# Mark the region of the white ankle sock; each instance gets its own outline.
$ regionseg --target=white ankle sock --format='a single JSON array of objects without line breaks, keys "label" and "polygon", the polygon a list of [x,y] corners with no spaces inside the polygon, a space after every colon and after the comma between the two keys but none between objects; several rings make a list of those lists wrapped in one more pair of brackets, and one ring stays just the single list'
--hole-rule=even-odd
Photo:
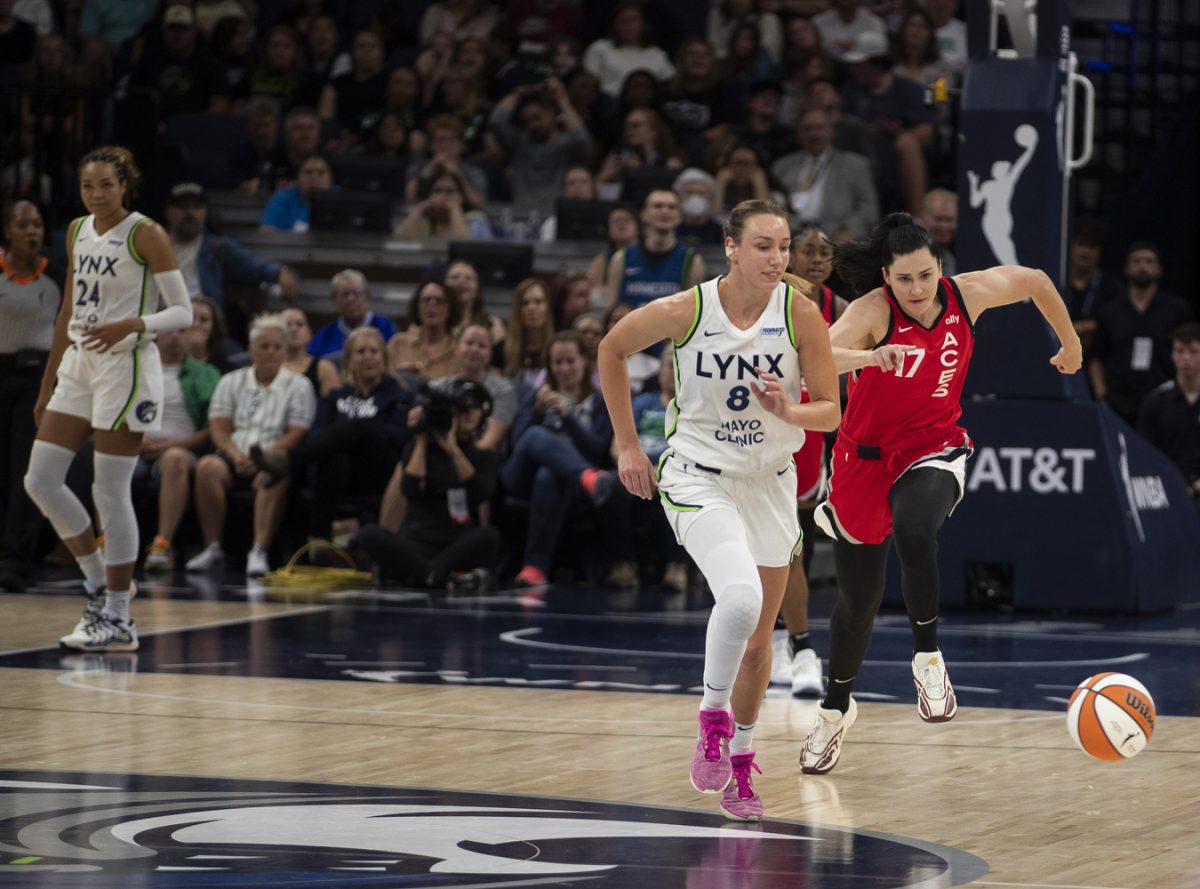
[{"label": "white ankle sock", "polygon": [[103,553],[98,548],[89,555],[75,558],[87,581],[97,589],[104,586],[106,582],[106,567]]},{"label": "white ankle sock", "polygon": [[735,733],[729,744],[729,751],[731,755],[750,752],[752,749],[754,732],[757,724],[744,725],[735,722]]},{"label": "white ankle sock", "polygon": [[123,591],[116,591],[110,590],[106,591],[105,609],[114,613],[123,620],[128,621],[130,618],[130,604],[132,597],[132,587]]}]

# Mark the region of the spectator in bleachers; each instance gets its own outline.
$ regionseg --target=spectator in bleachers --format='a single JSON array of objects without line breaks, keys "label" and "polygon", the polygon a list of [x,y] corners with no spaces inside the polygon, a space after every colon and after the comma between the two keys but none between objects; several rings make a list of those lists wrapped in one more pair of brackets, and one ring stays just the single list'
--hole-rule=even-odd
[{"label": "spectator in bleachers", "polygon": [[[592,313],[578,315],[572,323],[571,328],[579,334],[589,365],[595,368],[599,342],[603,337],[605,332],[604,321]],[[598,370],[594,373],[595,383],[598,387]]]},{"label": "spectator in bleachers", "polygon": [[423,241],[435,238],[451,240],[489,240],[495,237],[487,215],[468,199],[468,186],[461,172],[448,168],[435,170],[429,177],[422,177],[417,195],[418,201],[395,231],[398,237]]},{"label": "spectator in bleachers", "polygon": [[212,364],[222,373],[227,373],[236,368],[230,359],[240,348],[240,344],[232,343],[236,348],[231,349],[227,326],[223,311],[216,303],[202,296],[192,296],[193,318],[192,324],[185,333],[189,352],[194,359]]},{"label": "spectator in bleachers", "polygon": [[530,277],[523,280],[515,287],[507,334],[500,356],[493,356],[493,363],[503,366],[505,375],[523,389],[531,389],[533,382],[545,367],[546,351],[554,331],[548,288],[542,280]]},{"label": "spectator in bleachers", "polygon": [[332,276],[330,283],[331,297],[337,318],[316,332],[309,346],[309,353],[318,358],[339,357],[343,352],[345,340],[351,331],[362,326],[370,326],[379,330],[386,344],[396,332],[393,323],[387,316],[374,313],[369,309],[370,291],[367,279],[359,270],[345,269]]},{"label": "spectator in bleachers", "polygon": [[473,323],[479,324],[488,329],[492,344],[502,342],[505,337],[506,329],[503,320],[487,311],[478,270],[468,261],[460,259],[450,262],[445,271],[443,281],[447,289],[459,303],[461,324]]},{"label": "spectator in bleachers", "polygon": [[571,161],[585,159],[592,144],[591,135],[572,107],[562,84],[554,77],[540,84],[519,89],[499,101],[490,118],[491,131],[508,156],[514,193],[513,210],[522,215],[535,211],[544,218],[555,213],[555,201],[562,189],[565,172]]},{"label": "spectator in bleachers", "polygon": [[[549,57],[553,74],[567,86],[568,75],[580,69],[583,48],[579,41],[573,36],[560,36],[549,45]],[[542,0],[524,0],[529,3],[538,3]],[[560,0],[552,0],[553,3]]]},{"label": "spectator in bleachers", "polygon": [[904,15],[894,41],[896,63],[892,73],[913,81],[924,87],[943,77],[952,85],[955,77],[955,69],[941,60],[932,19],[926,9],[914,8]]},{"label": "spectator in bleachers", "polygon": [[799,54],[787,60],[781,74],[783,97],[781,101],[780,116],[781,122],[794,125],[795,119],[803,108],[807,107],[810,102],[808,92],[810,85],[816,81],[825,80],[832,82],[835,75],[835,64],[831,57],[823,52],[816,52],[808,54]]},{"label": "spectator in bleachers", "polygon": [[1087,353],[1096,328],[1096,315],[1107,303],[1125,298],[1125,288],[1121,282],[1100,268],[1100,262],[1105,235],[1104,227],[1096,219],[1077,219],[1068,247],[1068,271],[1065,303]]},{"label": "spectator in bleachers", "polygon": [[833,0],[832,8],[813,17],[813,23],[820,33],[824,50],[836,59],[841,61],[862,34],[873,34],[882,39],[885,46],[887,39],[887,30],[884,21],[861,6],[860,0]]},{"label": "spectator in bleachers", "polygon": [[616,100],[599,89],[599,80],[595,75],[580,67],[575,67],[562,78],[568,97],[580,118],[584,122],[592,136],[594,141],[599,142],[607,138],[615,114]]},{"label": "spectator in bleachers", "polygon": [[385,112],[381,118],[370,139],[362,148],[361,153],[367,156],[392,159],[398,169],[406,168],[414,151],[412,138],[420,133],[413,134],[407,129],[400,116],[392,112]]},{"label": "spectator in bleachers", "polygon": [[308,380],[283,368],[286,346],[286,328],[280,316],[270,315],[256,318],[250,329],[251,366],[223,375],[214,392],[209,410],[209,425],[214,452],[201,458],[196,466],[195,501],[205,548],[187,563],[187,571],[204,572],[219,568],[225,561],[222,539],[227,509],[228,491],[254,489],[253,544],[247,557],[246,575],[259,576],[269,571],[268,552],[282,518],[287,489],[286,479],[272,479],[275,483],[267,487],[249,452],[253,446],[285,452],[300,443],[314,418],[316,397]]},{"label": "spectator in bleachers", "polygon": [[[776,160],[795,149],[794,128],[785,127],[780,122],[780,111],[783,95],[782,86],[777,80],[763,79],[752,85],[749,92],[744,119],[730,128],[730,135],[736,142],[752,149],[760,164],[769,168]],[[717,171],[719,177],[722,168],[718,164]]]},{"label": "spectator in bleachers", "polygon": [[147,53],[134,65],[130,77],[131,93],[141,90],[154,94],[156,115],[163,121],[177,113],[227,113],[231,106],[229,92],[221,67],[206,51],[198,46],[198,34],[192,9],[183,5],[170,5],[162,15],[161,49]]},{"label": "spectator in bleachers", "polygon": [[336,121],[343,130],[337,142],[338,150],[343,153],[366,140],[385,107],[384,97],[387,83],[384,43],[380,33],[373,28],[363,28],[355,34],[352,49],[352,68],[350,72],[334,78],[323,88],[318,105],[319,117],[325,121]]},{"label": "spectator in bleachers", "polygon": [[284,300],[294,303],[300,294],[300,281],[285,264],[259,257],[234,239],[212,234],[207,227],[208,202],[206,192],[200,184],[193,182],[179,182],[171,187],[166,205],[164,221],[170,237],[175,256],[192,297],[203,295],[223,307],[226,289],[231,286],[267,286],[278,283]]},{"label": "spectator in bleachers", "polygon": [[[310,84],[318,89],[322,89],[332,80],[351,71],[353,65],[349,54],[341,48],[338,24],[335,16],[325,12],[319,12],[309,20],[306,38],[308,67],[311,77]],[[319,99],[319,93],[314,96],[310,94],[305,101],[315,106]]]},{"label": "spectator in bleachers", "polygon": [[63,270],[44,256],[45,227],[41,211],[31,202],[19,201],[6,208],[3,233],[7,251],[0,251],[0,589],[23,593],[30,578],[43,524],[41,513],[26,494],[23,479],[36,434],[34,410],[62,296]]},{"label": "spectator in bleachers", "polygon": [[824,53],[821,33],[816,27],[810,17],[798,15],[789,20],[784,29],[784,47],[780,62],[781,66],[786,67],[798,57],[806,58],[811,55]]},{"label": "spectator in bleachers", "polygon": [[415,136],[420,134],[411,146],[414,151],[424,151],[424,136],[420,131],[427,116],[426,109],[422,106],[420,80],[415,70],[405,66],[400,66],[393,69],[388,78],[385,96],[385,113],[397,116],[409,132]]},{"label": "spectator in bleachers", "polygon": [[456,37],[451,31],[436,31],[428,41],[424,42],[414,62],[414,67],[420,79],[421,87],[421,101],[424,108],[432,105],[443,78],[451,70],[456,43]]},{"label": "spectator in bleachers", "polygon": [[[590,170],[582,164],[568,166],[563,176],[562,190],[556,197],[571,200],[593,200],[597,199],[595,180]],[[557,216],[555,212],[543,221],[539,234],[539,239],[544,242],[554,242],[557,238]]]},{"label": "spectator in bleachers", "polygon": [[146,549],[144,566],[147,571],[173,571],[175,554],[172,542],[190,502],[191,475],[199,456],[209,447],[208,412],[211,400],[221,375],[216,367],[189,355],[186,331],[170,331],[157,334],[157,342],[163,367],[162,429],[156,435],[143,437],[134,478],[135,485],[152,477],[158,481],[158,505],[157,534]]},{"label": "spectator in bleachers", "polygon": [[611,199],[621,192],[624,174],[628,170],[655,169],[682,169],[682,162],[677,155],[676,146],[670,130],[657,112],[646,109],[637,109],[629,113],[622,124],[620,141],[605,157],[597,173],[597,187],[601,195]]},{"label": "spectator in bleachers", "polygon": [[660,112],[664,101],[665,85],[650,70],[636,69],[626,77],[617,96],[616,117],[621,120],[625,119],[631,111],[645,109]]},{"label": "spectator in bleachers", "polygon": [[12,84],[18,81],[23,66],[33,59],[38,35],[33,25],[13,15],[13,0],[1,0],[0,5],[0,84]]},{"label": "spectator in bleachers", "polygon": [[775,76],[775,69],[767,53],[759,43],[759,31],[755,24],[748,20],[735,25],[730,35],[728,48],[721,63],[721,76],[734,101],[740,105],[744,104],[754,83]]},{"label": "spectator in bleachers", "polygon": [[280,136],[281,111],[277,100],[267,96],[255,96],[248,101],[245,108],[246,128],[246,141],[234,154],[232,165],[242,191],[266,195],[273,194],[281,160],[282,146]]},{"label": "spectator in bleachers", "polygon": [[802,221],[817,221],[836,243],[866,236],[880,216],[879,200],[874,187],[869,164],[865,158],[851,152],[843,152],[833,147],[833,127],[829,114],[819,107],[804,112],[798,121],[797,137],[803,149],[778,160],[772,169],[773,178],[784,188],[795,218]]},{"label": "spectator in bleachers", "polygon": [[448,171],[461,179],[465,203],[472,206],[481,206],[487,198],[488,189],[486,173],[476,165],[463,160],[465,149],[464,129],[462,123],[452,115],[440,114],[431,118],[426,125],[426,133],[428,158],[413,159],[406,172],[405,198],[413,203],[422,197],[422,190],[428,195],[433,177]]},{"label": "spectator in bleachers", "polygon": [[481,76],[462,71],[455,65],[442,79],[430,111],[434,113],[449,114],[458,118],[463,125],[465,154],[477,160],[487,156],[499,157],[500,150],[489,127],[489,118],[494,106],[487,97],[485,82]]},{"label": "spectator in bleachers", "polygon": [[284,118],[282,144],[277,148],[270,167],[271,181],[268,188],[257,182],[258,190],[264,193],[272,193],[297,184],[300,168],[304,161],[318,153],[320,142],[321,125],[317,113],[310,108],[298,106],[292,109]]},{"label": "spectator in bleachers", "polygon": [[710,6],[707,19],[707,40],[716,50],[717,57],[722,59],[726,56],[731,36],[737,25],[747,21],[756,27],[759,43],[765,51],[772,65],[780,64],[783,52],[783,29],[779,18],[774,12],[762,10],[756,0],[723,0],[718,4]]},{"label": "spectator in bleachers", "polygon": [[[637,214],[629,206],[619,205],[610,210],[606,222],[606,247],[602,252],[593,257],[588,267],[586,274],[593,291],[603,291],[607,279],[609,267],[613,256],[619,251],[637,243],[639,235]],[[605,303],[605,299],[601,298],[598,302]]]},{"label": "spectator in bleachers", "polygon": [[714,208],[722,217],[743,200],[767,200],[770,192],[767,172],[754,149],[744,144],[734,143],[721,158],[715,178]]},{"label": "spectator in bleachers", "polygon": [[498,558],[501,540],[498,530],[486,524],[488,504],[496,489],[498,457],[495,451],[478,447],[477,438],[490,409],[486,390],[476,382],[459,381],[447,392],[429,393],[426,397],[433,409],[422,407],[420,423],[384,492],[379,525],[369,525],[360,530],[353,545],[364,550],[379,567],[380,581],[427,589],[486,589]]},{"label": "spectator in bleachers", "polygon": [[936,38],[941,60],[960,73],[965,67],[968,59],[967,32],[966,23],[957,17],[958,0],[926,0],[925,7],[930,16],[936,31]]},{"label": "spectator in bleachers", "polygon": [[485,428],[478,440],[478,447],[503,452],[506,448],[508,431],[514,421],[519,405],[517,390],[513,382],[491,366],[494,343],[486,326],[466,320],[458,329],[455,338],[455,351],[458,367],[458,373],[434,381],[434,387],[448,392],[459,380],[470,380],[483,386],[491,397],[492,409],[485,421]]},{"label": "spectator in bleachers", "polygon": [[159,0],[84,0],[79,20],[80,60],[85,82],[98,84],[107,83],[111,75],[112,60],[119,48],[135,37],[147,23],[152,20],[159,5]]},{"label": "spectator in bleachers", "polygon": [[[588,496],[594,508],[602,508],[614,494],[615,476],[603,468],[611,466],[612,427],[601,395],[594,387],[578,333],[566,331],[553,335],[546,363],[548,382],[525,396],[512,429],[512,454],[501,469],[500,478],[509,493],[530,500],[529,523],[522,568],[515,578],[518,585],[545,584],[562,526],[578,494]],[[613,530],[608,522],[600,522],[602,530]]]},{"label": "spectator in bleachers", "polygon": [[690,288],[705,280],[705,261],[693,248],[678,239],[677,230],[681,220],[680,199],[672,190],[655,189],[646,196],[641,216],[642,232],[639,242],[617,252],[610,261],[606,282],[606,305],[610,308],[619,302],[638,308],[655,299]]},{"label": "spectator in bleachers", "polygon": [[208,42],[209,50],[222,70],[228,95],[235,103],[244,100],[249,93],[249,83],[251,72],[250,58],[255,31],[253,22],[245,16],[227,16],[218,22]]},{"label": "spectator in bleachers", "polygon": [[555,330],[572,329],[575,319],[591,311],[591,288],[585,274],[572,273],[564,277],[558,276],[562,286],[557,286],[552,297],[552,312]]},{"label": "spectator in bleachers", "polygon": [[287,340],[284,367],[294,373],[307,378],[319,399],[343,383],[337,363],[326,358],[318,358],[308,351],[313,339],[313,333],[305,312],[299,308],[294,306],[285,309],[280,313],[287,330]]},{"label": "spectator in bleachers", "polygon": [[922,201],[922,212],[918,220],[930,233],[939,252],[943,275],[949,277],[957,273],[957,262],[953,252],[956,236],[958,216],[958,198],[955,192],[944,188],[934,188],[927,192]]},{"label": "spectator in bleachers", "polygon": [[666,96],[661,111],[664,119],[681,142],[686,153],[687,163],[691,166],[705,166],[712,145],[718,143],[728,131],[729,125],[741,115],[727,83],[722,76],[713,47],[702,37],[690,37],[683,40],[676,56],[676,73],[666,87]]},{"label": "spectator in bleachers", "polygon": [[906,211],[915,216],[919,216],[928,178],[925,150],[933,141],[935,115],[924,103],[924,87],[892,73],[892,62],[887,41],[873,32],[866,32],[858,37],[853,47],[843,55],[850,67],[853,79],[842,89],[843,110],[867,123],[875,131],[880,165],[880,191],[885,197],[884,203],[898,198]]},{"label": "spectator in bleachers", "polygon": [[346,340],[343,360],[346,382],[327,393],[317,404],[316,416],[305,440],[291,451],[262,448],[251,453],[257,465],[276,479],[291,474],[293,464],[312,466],[313,480],[310,535],[328,540],[340,505],[351,500],[378,497],[385,487],[410,436],[408,414],[414,403],[414,392],[387,372],[384,341],[375,327],[361,327],[351,331]]},{"label": "spectator in bleachers", "polygon": [[1178,467],[1186,482],[1194,505],[1200,511],[1200,324],[1186,323],[1176,328],[1172,336],[1172,358],[1174,377],[1153,390],[1144,400],[1138,413],[1137,428],[1139,433],[1158,448]]},{"label": "spectator in bleachers", "polygon": [[1097,311],[1088,371],[1095,397],[1108,403],[1114,411],[1131,425],[1135,424],[1140,404],[1148,393],[1172,377],[1172,334],[1180,325],[1196,320],[1191,306],[1178,296],[1160,289],[1162,267],[1158,247],[1141,240],[1132,244],[1127,252],[1124,270],[1127,283],[1125,298],[1108,302]]},{"label": "spectator in bleachers", "polygon": [[311,208],[311,195],[315,192],[329,191],[334,188],[332,168],[328,158],[319,154],[313,154],[301,164],[296,185],[280,189],[270,199],[264,209],[260,224],[262,228],[283,231],[306,232],[309,227]]},{"label": "spectator in bleachers", "polygon": [[248,93],[252,96],[266,96],[276,99],[284,113],[296,107],[304,97],[304,92],[310,76],[300,36],[291,25],[279,24],[271,28],[261,55],[248,80]]},{"label": "spectator in bleachers", "polygon": [[693,246],[722,244],[724,236],[723,227],[713,217],[716,186],[714,177],[703,170],[693,167],[685,170],[677,177],[673,185],[673,190],[679,198],[682,220],[677,230],[678,238]]},{"label": "spectator in bleachers", "polygon": [[446,32],[461,38],[470,35],[486,38],[498,22],[498,13],[494,6],[484,0],[443,0],[429,5],[421,19],[419,37],[422,45],[428,44],[437,32]]},{"label": "spectator in bleachers", "polygon": [[674,69],[665,51],[649,42],[642,6],[634,2],[621,2],[613,13],[611,35],[597,40],[588,46],[584,53],[582,65],[598,77],[603,91],[610,95],[617,96],[627,75],[638,68],[648,70],[660,81],[665,81],[674,75]]},{"label": "spectator in bleachers", "polygon": [[799,112],[812,106],[822,108],[828,112],[834,125],[833,145],[837,149],[856,153],[871,159],[873,171],[878,167],[877,157],[878,153],[876,136],[872,128],[859,118],[843,113],[841,93],[829,77],[820,77],[810,81],[805,87]]},{"label": "spectator in bleachers", "polygon": [[409,301],[407,313],[407,328],[391,337],[386,344],[389,370],[405,374],[418,374],[428,379],[435,379],[458,372],[453,333],[461,318],[460,305],[440,280],[428,280],[419,285]]}]

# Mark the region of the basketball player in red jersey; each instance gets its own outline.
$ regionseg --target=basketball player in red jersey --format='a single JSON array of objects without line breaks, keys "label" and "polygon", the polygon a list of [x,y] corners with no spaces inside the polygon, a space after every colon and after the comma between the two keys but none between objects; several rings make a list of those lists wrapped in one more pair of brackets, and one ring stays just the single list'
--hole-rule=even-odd
[{"label": "basketball player in red jersey", "polygon": [[817,507],[816,522],[833,537],[839,593],[831,620],[830,680],[817,721],[799,757],[803,773],[822,774],[834,768],[858,711],[850,690],[868,647],[874,618],[883,597],[887,551],[894,539],[901,567],[902,589],[913,632],[915,654],[912,663],[920,717],[928,723],[952,720],[958,707],[935,639],[940,591],[936,558],[938,529],[963,495],[966,460],[972,452],[972,441],[957,422],[961,414],[959,401],[974,341],[974,323],[983,311],[1031,298],[1059,338],[1061,347],[1049,362],[1062,373],[1075,373],[1081,366],[1081,344],[1055,285],[1042,271],[1016,266],[1005,266],[944,278],[933,237],[907,214],[888,215],[867,240],[835,247],[834,267],[859,295],[830,331],[838,372],[854,371],[833,457],[829,496]]},{"label": "basketball player in red jersey", "polygon": [[[820,696],[824,690],[821,661],[811,644],[808,628],[809,572],[814,547],[805,545],[790,567],[781,614],[787,632],[773,647],[772,684],[788,685],[793,696]],[[790,261],[790,273],[784,278],[816,304],[827,326],[832,326],[845,310],[848,303],[825,284],[832,272],[833,245],[815,222],[805,222],[793,231]],[[825,488],[825,440],[823,435],[813,434],[806,437],[803,447],[793,455],[797,472],[797,508],[801,528],[806,540],[812,541],[815,535],[814,510]],[[802,391],[802,402],[808,394]]]}]

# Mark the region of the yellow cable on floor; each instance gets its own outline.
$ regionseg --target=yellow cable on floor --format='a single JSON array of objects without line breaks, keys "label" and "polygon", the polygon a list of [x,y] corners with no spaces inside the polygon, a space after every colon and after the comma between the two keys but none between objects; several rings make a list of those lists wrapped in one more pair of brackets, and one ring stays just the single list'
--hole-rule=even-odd
[{"label": "yellow cable on floor", "polygon": [[[265,585],[273,587],[297,589],[316,592],[325,592],[356,587],[374,587],[374,578],[370,572],[358,570],[353,559],[344,549],[326,540],[311,539],[293,555],[286,566],[272,571],[262,577],[261,582]],[[317,549],[332,551],[350,567],[346,568],[298,564],[309,552]]]}]

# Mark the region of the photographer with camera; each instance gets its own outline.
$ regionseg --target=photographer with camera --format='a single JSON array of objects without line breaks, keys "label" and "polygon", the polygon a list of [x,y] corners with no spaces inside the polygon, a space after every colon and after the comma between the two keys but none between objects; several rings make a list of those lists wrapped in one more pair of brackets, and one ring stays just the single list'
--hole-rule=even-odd
[{"label": "photographer with camera", "polygon": [[491,410],[491,397],[481,384],[462,379],[444,391],[425,384],[418,393],[417,406],[408,414],[414,433],[385,491],[379,524],[363,527],[354,543],[378,565],[380,581],[421,588],[486,589],[500,550],[501,536],[496,529],[481,523],[481,514],[496,488],[498,457],[495,452],[476,446]]},{"label": "photographer with camera", "polygon": [[[540,83],[521,86],[500,100],[490,117],[490,130],[507,154],[511,165],[515,212],[521,216],[535,211],[543,218],[555,213],[555,202],[561,191],[566,170],[572,161],[584,161],[593,144],[590,132],[573,107],[561,82],[554,76]],[[535,238],[539,235],[535,230],[529,234]]]}]

